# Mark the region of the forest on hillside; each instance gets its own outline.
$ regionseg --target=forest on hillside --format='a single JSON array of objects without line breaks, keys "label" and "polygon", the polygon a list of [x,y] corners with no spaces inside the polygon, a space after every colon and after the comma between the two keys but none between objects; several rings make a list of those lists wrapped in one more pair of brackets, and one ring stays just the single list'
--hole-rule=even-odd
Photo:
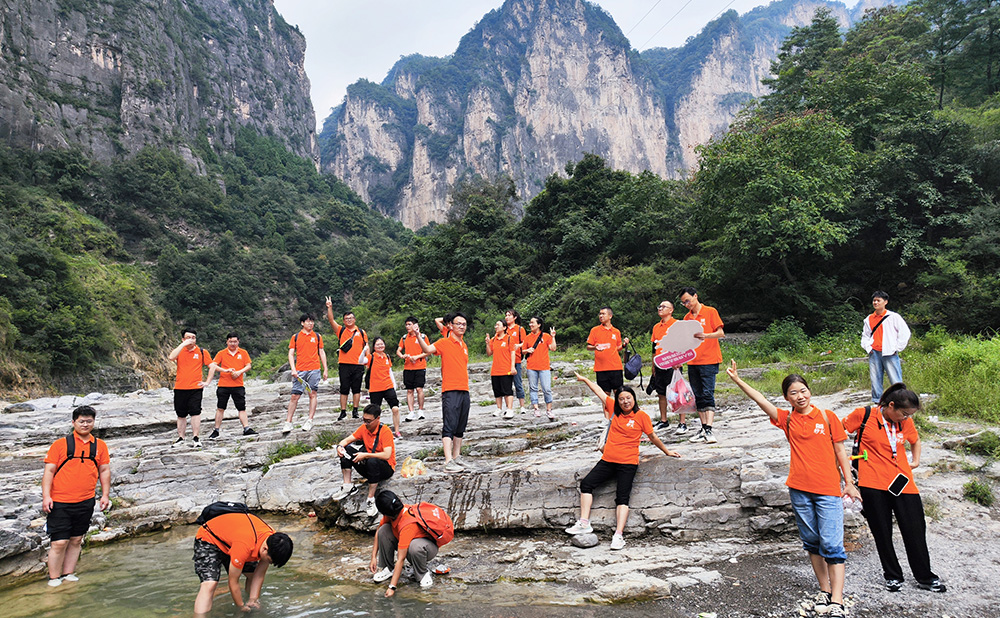
[{"label": "forest on hillside", "polygon": [[333,295],[338,311],[351,307],[370,334],[395,335],[410,313],[426,321],[449,310],[462,309],[479,325],[493,321],[508,307],[547,319],[567,344],[582,341],[602,304],[614,307],[616,325],[632,335],[648,332],[661,298],[675,300],[680,286],[697,286],[703,301],[719,308],[729,328],[756,330],[789,316],[808,332],[856,330],[874,289],[887,289],[896,308],[918,329],[940,324],[957,333],[993,333],[1000,322],[1000,209],[999,7],[992,1],[927,0],[870,12],[845,34],[826,12],[789,34],[773,67],[772,93],[744,110],[729,132],[701,148],[701,169],[690,179],[672,180],[610,169],[598,155],[587,155],[546,180],[543,192],[523,205],[508,178],[467,178],[454,187],[450,221],[414,233],[372,211],[337,179],[317,173],[311,163],[289,154],[275,140],[244,130],[233,152],[221,152],[204,140],[194,149],[209,169],[201,176],[171,151],[152,149],[110,165],[97,165],[74,151],[0,151],[0,376],[0,388],[16,390],[27,379],[77,372],[108,362],[138,367],[155,364],[182,324],[197,327],[202,341],[220,342],[228,329],[237,329],[253,353],[282,346],[304,310],[321,312],[323,296]]}]

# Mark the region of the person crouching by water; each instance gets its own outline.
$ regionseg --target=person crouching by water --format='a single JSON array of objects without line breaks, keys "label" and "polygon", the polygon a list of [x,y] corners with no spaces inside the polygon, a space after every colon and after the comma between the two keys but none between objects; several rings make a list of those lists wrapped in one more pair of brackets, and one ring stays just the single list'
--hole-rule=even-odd
[{"label": "person crouching by water", "polygon": [[[854,434],[864,423],[865,429],[861,430],[859,453],[867,453],[867,458],[858,460],[858,483],[864,507],[863,512],[873,536],[883,570],[886,589],[891,592],[899,592],[903,584],[903,575],[893,544],[893,516],[894,512],[902,536],[909,565],[920,589],[943,593],[947,588],[931,570],[926,538],[926,527],[922,502],[914,481],[912,469],[920,465],[921,443],[912,417],[920,407],[919,397],[902,383],[896,383],[884,391],[877,406],[857,408],[843,420],[845,430]],[[904,440],[911,445],[911,462],[907,461]]]},{"label": "person crouching by water", "polygon": [[602,387],[577,373],[576,379],[586,384],[603,403],[605,416],[610,422],[602,458],[580,483],[580,519],[565,532],[574,535],[592,533],[593,529],[589,521],[594,489],[612,478],[616,479],[617,486],[616,501],[616,528],[610,547],[614,550],[623,549],[625,545],[623,534],[629,511],[630,496],[634,477],[637,471],[639,460],[639,445],[642,434],[646,434],[652,443],[666,455],[672,457],[680,457],[679,453],[669,450],[655,434],[650,417],[638,407],[634,390],[626,385],[614,391],[614,397],[607,396]]},{"label": "person crouching by water", "polygon": [[384,596],[392,598],[405,571],[424,588],[433,586],[433,579],[428,566],[430,562],[437,554],[439,548],[428,532],[427,533],[394,492],[385,490],[377,494],[375,499],[378,510],[383,516],[375,536],[369,568],[373,575],[373,580],[377,583],[390,580]]},{"label": "person crouching by water", "polygon": [[[821,590],[814,598],[816,613],[836,618],[844,616],[843,599],[846,553],[844,546],[843,509],[842,494],[860,500],[860,495],[852,480],[849,460],[843,445],[847,435],[838,417],[829,411],[822,411],[811,404],[811,393],[805,378],[795,374],[788,375],[782,382],[783,393],[793,410],[779,409],[739,377],[735,360],[725,372],[768,416],[772,424],[784,431],[790,446],[791,456],[789,475],[786,481],[798,530]],[[841,472],[844,479],[845,488],[841,491]]]},{"label": "person crouching by water", "polygon": [[[281,568],[292,556],[293,542],[287,534],[276,531],[256,516],[248,513],[229,513],[212,518],[209,522],[199,527],[194,544],[194,555],[195,571],[201,582],[194,608],[195,615],[203,615],[211,611],[221,569],[226,568],[228,575],[228,587],[236,607],[244,611],[260,607],[260,596],[266,572],[271,564]],[[239,581],[241,573],[247,576],[247,602],[243,602]]]},{"label": "person crouching by water", "polygon": [[[393,434],[388,426],[381,423],[381,409],[379,405],[370,404],[364,408],[362,415],[363,425],[339,442],[337,448],[343,475],[342,489],[331,497],[335,500],[340,500],[348,496],[354,489],[352,482],[352,467],[369,482],[368,496],[366,502],[366,514],[371,517],[377,516],[375,495],[378,483],[393,476],[396,465],[396,458]],[[363,442],[361,448],[351,444],[359,441]]]}]

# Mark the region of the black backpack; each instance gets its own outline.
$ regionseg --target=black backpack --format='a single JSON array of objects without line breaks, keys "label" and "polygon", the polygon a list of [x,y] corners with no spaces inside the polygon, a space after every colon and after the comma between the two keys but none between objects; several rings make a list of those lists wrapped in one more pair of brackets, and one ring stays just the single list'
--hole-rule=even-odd
[{"label": "black backpack", "polygon": [[[64,465],[74,458],[75,452],[75,441],[74,434],[70,433],[65,437],[66,443],[66,459],[61,462],[53,474],[53,478],[61,470]],[[96,460],[97,448],[97,439],[95,438],[90,442],[89,453],[85,455],[81,453],[77,459],[84,460],[91,460],[99,471],[99,465]]]},{"label": "black backpack", "polygon": [[865,427],[872,411],[872,406],[866,406],[863,420],[857,431],[852,449],[852,459],[851,463],[852,467],[852,476],[856,486],[858,482],[859,459],[855,457],[859,456],[861,441]]},{"label": "black backpack", "polygon": [[217,536],[208,525],[209,521],[221,515],[237,513],[247,515],[256,539],[256,531],[251,517],[250,519],[250,511],[246,504],[237,502],[230,502],[218,501],[205,506],[195,523],[200,525],[217,540],[229,549],[230,545]]}]

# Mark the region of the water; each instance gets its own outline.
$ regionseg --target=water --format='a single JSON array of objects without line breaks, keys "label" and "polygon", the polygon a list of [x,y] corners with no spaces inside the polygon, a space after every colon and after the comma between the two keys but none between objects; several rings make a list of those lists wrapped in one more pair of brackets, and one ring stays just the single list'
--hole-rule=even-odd
[{"label": "water", "polygon": [[[618,615],[664,617],[663,607],[636,605],[613,608],[585,603],[584,590],[553,582],[469,584],[444,576],[436,577],[434,587],[423,591],[415,584],[402,585],[393,599],[384,598],[385,585],[337,579],[327,573],[332,565],[342,560],[348,546],[367,561],[369,549],[359,549],[370,537],[318,529],[295,518],[266,517],[268,522],[291,535],[296,546],[292,559],[285,567],[268,569],[260,609],[249,614],[255,617],[294,618],[312,616],[362,616],[399,618],[413,616],[457,618],[475,616],[539,618],[543,616],[575,616],[607,618]],[[82,581],[50,589],[42,574],[19,585],[0,589],[0,614],[8,618],[77,618],[89,616],[142,618],[191,615],[199,583],[193,570],[192,547],[196,526],[180,526],[164,532],[86,549],[78,570]],[[234,608],[224,580],[209,617],[244,615]],[[339,542],[340,537],[350,537],[348,542]]]}]

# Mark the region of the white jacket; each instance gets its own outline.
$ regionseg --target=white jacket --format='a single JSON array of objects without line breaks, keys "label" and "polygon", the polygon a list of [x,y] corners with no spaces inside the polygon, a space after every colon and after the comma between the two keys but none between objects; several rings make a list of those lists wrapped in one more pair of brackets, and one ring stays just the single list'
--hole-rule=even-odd
[{"label": "white jacket", "polygon": [[[911,332],[902,317],[897,313],[887,310],[885,319],[879,327],[882,331],[882,356],[891,356],[905,349],[911,336]],[[861,344],[865,351],[870,354],[872,350],[873,338],[869,316],[864,317]]]}]

